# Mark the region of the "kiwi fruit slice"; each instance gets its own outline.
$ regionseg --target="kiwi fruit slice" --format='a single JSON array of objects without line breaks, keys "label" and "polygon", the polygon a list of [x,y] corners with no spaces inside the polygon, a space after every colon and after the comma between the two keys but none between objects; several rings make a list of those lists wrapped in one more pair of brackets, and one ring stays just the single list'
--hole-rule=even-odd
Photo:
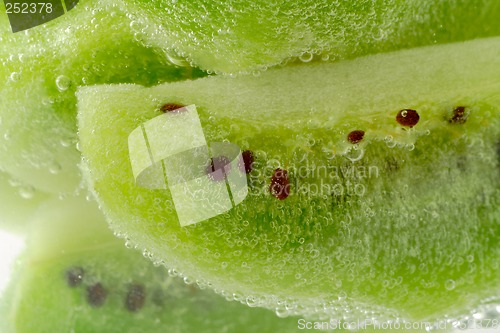
[{"label": "kiwi fruit slice", "polygon": [[135,1],[112,1],[118,6],[122,6],[133,18],[135,27],[145,44],[174,50],[188,61],[206,70],[230,74],[255,72],[296,58],[306,62],[316,59],[338,60],[370,54],[439,43],[447,43],[482,37],[499,35],[500,5],[496,0],[462,0],[458,1],[440,0],[406,1],[390,0],[333,1],[327,0],[281,1],[194,1],[139,0]]},{"label": "kiwi fruit slice", "polygon": [[53,200],[40,207],[35,218],[24,254],[20,257],[20,263],[4,298],[0,300],[0,327],[4,333],[95,332],[180,332],[291,332],[297,325],[297,318],[280,319],[273,312],[263,309],[252,309],[236,301],[230,302],[209,290],[201,290],[195,281],[182,280],[162,267],[156,267],[136,250],[124,248],[122,241],[115,237],[109,229],[95,202],[89,202],[82,198],[69,197],[63,200]]},{"label": "kiwi fruit slice", "polygon": [[[155,261],[159,260],[188,277],[209,281],[213,289],[245,296],[251,304],[276,309],[292,315],[364,318],[368,316],[388,321],[395,318],[422,319],[443,318],[456,315],[499,293],[499,164],[500,38],[488,38],[460,43],[418,48],[331,63],[304,64],[265,71],[258,76],[216,77],[166,84],[148,88],[137,85],[105,85],[79,88],[77,92],[80,145],[83,157],[82,168],[90,186],[115,233],[148,252]],[[171,189],[149,189],[137,185],[132,168],[128,140],[132,132],[151,120],[166,114],[175,115],[174,106],[192,106],[196,108],[207,144],[227,141],[241,147],[249,192],[245,200],[228,211],[205,221],[186,226],[180,226]],[[154,136],[148,136],[150,153],[152,145],[170,147],[190,143],[177,140],[179,133],[196,133],[199,129],[193,125],[181,125],[178,132],[168,129],[157,142]],[[189,168],[185,160],[164,159],[179,170]],[[209,168],[215,165],[213,160],[198,167]],[[190,193],[193,202],[199,193]]]},{"label": "kiwi fruit slice", "polygon": [[186,67],[179,67],[168,61],[161,50],[145,47],[138,41],[125,13],[116,8],[102,9],[95,5],[91,6],[83,1],[68,13],[46,24],[18,33],[3,30],[0,36],[0,89],[2,95],[0,102],[0,167],[22,181],[43,191],[57,193],[74,191],[80,183],[80,176],[77,166],[80,156],[76,146],[76,100],[75,94],[76,86],[103,83],[136,83],[147,85],[199,76],[202,72]]}]

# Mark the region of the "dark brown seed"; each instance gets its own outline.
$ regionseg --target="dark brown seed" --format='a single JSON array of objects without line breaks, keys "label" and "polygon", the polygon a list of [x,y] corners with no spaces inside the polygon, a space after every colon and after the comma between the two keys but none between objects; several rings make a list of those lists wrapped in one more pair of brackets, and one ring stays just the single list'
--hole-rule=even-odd
[{"label": "dark brown seed", "polygon": [[359,142],[363,139],[365,132],[361,130],[355,130],[349,133],[347,138],[349,142],[355,144]]},{"label": "dark brown seed", "polygon": [[458,107],[457,107],[453,110],[453,114],[449,121],[449,123],[459,124],[463,124],[465,123],[467,119],[467,115],[465,111],[465,107],[461,106]]},{"label": "dark brown seed", "polygon": [[105,288],[103,287],[101,283],[97,283],[87,288],[87,300],[90,305],[94,307],[98,307],[102,306],[105,302],[107,297],[107,292]]},{"label": "dark brown seed", "polygon": [[[206,168],[206,173],[209,177],[211,180],[219,182],[225,179],[225,172],[226,174],[225,166],[227,170],[228,173],[230,170],[230,160],[225,156],[219,156],[217,157],[211,158],[209,164]],[[216,173],[214,172],[218,170],[222,171],[220,172],[222,173]]]},{"label": "dark brown seed", "polygon": [[244,165],[240,165],[240,170],[245,171],[248,175],[252,170],[253,169],[254,157],[253,152],[250,150],[246,150],[242,152],[243,164]]},{"label": "dark brown seed", "polygon": [[79,267],[72,267],[66,271],[66,278],[68,286],[73,288],[78,286],[82,283],[84,275],[84,271],[83,268]]},{"label": "dark brown seed", "polygon": [[174,111],[178,109],[182,108],[186,105],[184,105],[176,103],[166,103],[168,104],[164,104],[160,109],[161,111],[165,113]]},{"label": "dark brown seed", "polygon": [[284,200],[289,196],[290,192],[290,184],[287,171],[279,168],[274,171],[274,172],[271,178],[270,191],[273,196],[280,200]]},{"label": "dark brown seed", "polygon": [[408,109],[404,109],[400,111],[399,111],[396,117],[397,122],[401,125],[406,126],[411,128],[417,124],[419,120],[419,115],[416,110]]},{"label": "dark brown seed", "polygon": [[146,297],[145,288],[143,285],[139,284],[134,284],[132,285],[131,285],[127,294],[125,302],[125,307],[131,312],[136,312],[143,308],[145,301]]}]

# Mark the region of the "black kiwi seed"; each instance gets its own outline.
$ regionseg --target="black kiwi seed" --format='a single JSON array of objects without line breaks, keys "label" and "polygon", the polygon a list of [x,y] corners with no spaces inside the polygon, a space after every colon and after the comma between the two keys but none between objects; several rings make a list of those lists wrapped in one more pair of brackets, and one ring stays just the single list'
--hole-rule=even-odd
[{"label": "black kiwi seed", "polygon": [[68,286],[73,288],[78,286],[82,284],[83,278],[85,273],[83,268],[81,267],[70,267],[66,272],[66,279]]},{"label": "black kiwi seed", "polygon": [[418,123],[420,117],[417,111],[410,109],[404,109],[399,111],[396,117],[396,121],[401,125],[403,126],[410,127],[410,128],[414,126]]},{"label": "black kiwi seed", "polygon": [[87,300],[89,304],[93,307],[100,307],[105,303],[107,296],[108,293],[101,283],[97,283],[88,287],[87,288]]},{"label": "black kiwi seed", "polygon": [[178,109],[183,108],[185,105],[180,104],[176,103],[168,103],[161,106],[160,110],[165,113],[174,111]]},{"label": "black kiwi seed", "polygon": [[363,139],[365,132],[361,130],[353,130],[355,131],[351,131],[348,135],[347,138],[350,143],[355,144],[359,142]]},{"label": "black kiwi seed", "polygon": [[271,178],[271,182],[269,187],[271,194],[275,197],[280,200],[284,200],[289,196],[290,192],[290,184],[287,171],[279,168],[274,171],[274,172]]},{"label": "black kiwi seed", "polygon": [[451,118],[449,119],[449,123],[458,124],[463,124],[466,122],[467,118],[466,110],[464,106],[458,106],[453,110],[453,114]]},{"label": "black kiwi seed", "polygon": [[252,151],[250,150],[246,150],[242,152],[243,163],[244,165],[239,167],[242,169],[244,168],[245,172],[248,174],[252,171],[253,167],[254,159],[254,155]]},{"label": "black kiwi seed", "polygon": [[125,307],[131,312],[136,312],[143,308],[145,301],[146,295],[144,286],[140,284],[132,284],[129,288],[125,301]]},{"label": "black kiwi seed", "polygon": [[[212,180],[217,182],[221,181],[225,179],[225,173],[230,171],[230,160],[225,156],[220,156],[214,157],[210,159],[208,166],[206,168],[206,173],[209,177]],[[214,173],[214,172],[218,170],[222,170],[222,174]]]}]

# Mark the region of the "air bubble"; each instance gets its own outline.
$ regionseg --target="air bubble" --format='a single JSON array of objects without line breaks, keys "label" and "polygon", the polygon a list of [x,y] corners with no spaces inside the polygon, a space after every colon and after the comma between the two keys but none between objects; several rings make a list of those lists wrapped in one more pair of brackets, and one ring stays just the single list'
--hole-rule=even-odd
[{"label": "air bubble", "polygon": [[157,230],[161,232],[164,232],[166,229],[166,224],[164,223],[158,223],[157,226]]},{"label": "air bubble", "polygon": [[359,148],[356,146],[353,147],[353,148],[348,151],[344,156],[352,162],[354,162],[358,161],[362,159],[364,155],[364,150],[363,148]]},{"label": "air bubble", "polygon": [[290,314],[290,312],[285,308],[276,308],[275,312],[278,317],[281,318],[285,318],[289,316]]},{"label": "air bubble", "polygon": [[61,75],[56,78],[56,85],[59,90],[60,91],[64,91],[66,90],[70,87],[71,83],[71,79],[63,75]]},{"label": "air bubble", "polygon": [[312,61],[313,59],[313,54],[309,52],[304,52],[299,56],[299,60],[306,63]]},{"label": "air bubble", "polygon": [[35,190],[34,187],[30,186],[24,186],[19,188],[19,194],[22,198],[27,199],[31,199],[33,198],[35,194]]},{"label": "air bubble", "polygon": [[14,82],[15,82],[19,81],[20,77],[20,73],[16,72],[12,72],[10,76],[10,80]]},{"label": "air bubble", "polygon": [[385,142],[387,147],[390,148],[394,148],[397,144],[397,143],[391,135],[387,135],[386,137],[385,135],[384,142]]},{"label": "air bubble", "polygon": [[42,104],[45,105],[49,105],[54,104],[54,100],[51,98],[45,98],[42,100]]},{"label": "air bubble", "polygon": [[179,274],[177,270],[175,269],[169,269],[168,271],[168,275],[172,277],[176,277],[180,275]]},{"label": "air bubble", "polygon": [[233,293],[233,300],[238,302],[242,302],[240,301],[244,300],[244,296],[238,293]]},{"label": "air bubble", "polygon": [[445,282],[445,287],[447,290],[451,290],[455,289],[456,285],[455,281],[450,279]]},{"label": "air bubble", "polygon": [[166,56],[168,60],[169,61],[173,64],[180,67],[188,67],[189,65],[189,64],[186,60],[186,59],[179,57],[179,56],[167,53]]},{"label": "air bubble", "polygon": [[409,144],[404,147],[409,151],[413,151],[415,149],[415,145],[413,144]]},{"label": "air bubble", "polygon": [[132,248],[133,246],[133,244],[128,238],[125,242],[125,247],[128,248]]},{"label": "air bubble", "polygon": [[259,300],[252,296],[250,296],[246,298],[246,304],[250,307],[255,307],[259,305]]},{"label": "air bubble", "polygon": [[66,148],[71,146],[72,144],[72,140],[68,138],[64,138],[60,140],[60,144],[61,146]]},{"label": "air bubble", "polygon": [[49,167],[49,172],[52,174],[56,174],[60,173],[61,169],[62,169],[61,165],[57,162],[54,161]]}]

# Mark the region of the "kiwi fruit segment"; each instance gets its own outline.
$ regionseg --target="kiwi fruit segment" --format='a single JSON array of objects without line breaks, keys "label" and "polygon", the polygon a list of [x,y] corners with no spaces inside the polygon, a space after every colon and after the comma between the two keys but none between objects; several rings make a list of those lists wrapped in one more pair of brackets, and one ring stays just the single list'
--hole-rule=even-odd
[{"label": "kiwi fruit segment", "polygon": [[122,6],[133,18],[135,31],[139,34],[146,45],[162,47],[169,55],[174,51],[188,62],[208,71],[227,74],[250,73],[255,72],[291,61],[337,60],[419,46],[448,43],[483,37],[499,35],[500,5],[496,0],[464,0],[458,1],[438,0],[410,1],[388,0],[334,1],[329,0],[281,1],[236,1],[228,0],[206,1],[192,1],[139,0],[135,1],[112,1],[117,6]]},{"label": "kiwi fruit segment", "polygon": [[[265,71],[258,76],[212,77],[145,88],[137,85],[108,85],[83,87],[78,90],[79,136],[83,157],[82,170],[112,228],[116,233],[188,277],[208,280],[216,290],[243,295],[260,306],[278,309],[286,301],[288,314],[365,317],[368,310],[375,318],[442,318],[459,314],[498,292],[499,224],[498,200],[499,190],[498,163],[500,76],[500,38],[489,38],[460,43],[419,48],[364,57],[342,62],[305,64]],[[187,227],[180,226],[170,191],[137,187],[132,171],[128,143],[130,133],[147,121],[164,114],[162,108],[168,104],[195,105],[207,143],[228,141],[253,154],[254,162],[248,176],[249,194],[245,200],[226,213]],[[179,142],[165,140],[154,144],[175,145]],[[284,196],[275,191],[285,188],[290,190]]]},{"label": "kiwi fruit segment", "polygon": [[226,298],[233,300],[233,295],[220,296],[207,289],[201,290],[196,281],[183,280],[166,270],[160,263],[156,266],[134,249],[127,249],[121,240],[115,237],[109,229],[95,202],[88,202],[84,198],[68,197],[63,200],[55,199],[42,205],[34,218],[26,249],[19,260],[11,281],[4,295],[0,295],[0,327],[4,333],[95,332],[180,332],[292,332],[297,326],[297,318],[281,319],[269,310],[248,307],[236,301],[228,302]]}]

